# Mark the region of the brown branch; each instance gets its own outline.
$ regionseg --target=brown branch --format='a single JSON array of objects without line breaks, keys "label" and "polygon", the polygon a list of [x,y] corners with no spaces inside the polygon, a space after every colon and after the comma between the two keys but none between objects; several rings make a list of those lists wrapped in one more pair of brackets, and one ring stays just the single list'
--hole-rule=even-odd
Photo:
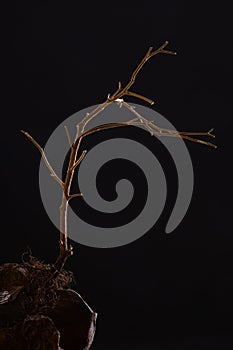
[{"label": "brown branch", "polygon": [[87,150],[84,150],[79,158],[71,168],[71,170],[75,170],[75,169],[81,162],[85,156],[87,152]]},{"label": "brown branch", "polygon": [[[67,244],[67,213],[69,200],[76,197],[81,197],[82,193],[70,194],[70,190],[75,170],[81,162],[85,156],[87,151],[85,149],[77,160],[77,155],[83,138],[96,132],[97,132],[122,126],[137,125],[143,125],[152,135],[161,136],[180,137],[191,141],[208,145],[213,147],[217,147],[209,142],[193,138],[192,136],[202,135],[203,136],[216,137],[212,134],[213,128],[207,132],[183,132],[161,128],[155,125],[153,121],[149,121],[138,113],[134,108],[123,101],[123,96],[133,96],[151,104],[155,103],[150,99],[130,90],[134,83],[139,73],[147,61],[154,56],[161,53],[164,54],[174,55],[177,53],[164,49],[168,46],[168,41],[166,41],[157,49],[153,51],[153,47],[150,47],[147,52],[134,71],[125,87],[122,87],[121,82],[118,83],[118,87],[114,93],[108,96],[106,100],[89,113],[87,113],[80,123],[77,126],[77,130],[74,142],[71,144],[70,136],[67,127],[65,128],[71,151],[66,176],[64,182],[57,176],[47,159],[42,148],[40,146],[27,132],[22,131],[28,138],[39,150],[51,174],[59,183],[63,189],[62,202],[60,208],[60,239],[59,243],[60,249],[60,253],[57,260],[54,265],[57,270],[62,269],[68,257],[73,254],[73,248]],[[86,131],[84,131],[87,124],[110,104],[116,101],[120,107],[123,105],[131,111],[137,117],[125,123],[115,123],[98,126]]]},{"label": "brown branch", "polygon": [[73,198],[82,196],[82,193],[76,194],[70,194],[70,189],[75,169],[81,162],[85,156],[87,152],[85,149],[80,156],[76,161],[78,151],[82,140],[85,137],[99,131],[104,130],[110,129],[122,126],[128,126],[124,123],[113,123],[95,127],[85,132],[79,136],[71,146],[71,151],[68,168],[65,181],[64,183],[57,175],[50,164],[47,158],[43,149],[38,143],[29,133],[22,130],[21,131],[35,146],[41,154],[44,160],[45,164],[49,170],[51,175],[62,186],[63,190],[62,202],[60,208],[60,242],[59,240],[60,252],[59,256],[54,266],[60,271],[63,267],[67,258],[72,254],[72,247],[68,246],[67,237],[67,219],[68,201]]},{"label": "brown branch", "polygon": [[76,140],[80,135],[80,126],[78,123],[76,126],[76,134],[74,142],[76,141]]},{"label": "brown branch", "polygon": [[137,93],[131,91],[127,91],[125,94],[125,95],[132,96],[137,97],[135,98],[141,99],[147,102],[151,105],[155,104],[154,103],[154,101],[148,98]]},{"label": "brown branch", "polygon": [[[176,55],[176,52],[165,50],[163,49],[168,45],[169,41],[165,41],[157,50],[153,51],[153,47],[150,47],[145,55],[139,64],[133,72],[131,76],[130,80],[128,83],[122,90],[118,88],[112,95],[108,97],[108,100],[112,102],[113,101],[119,98],[121,98],[125,95],[132,95],[129,90],[131,88],[135,81],[138,74],[147,61],[152,57],[158,54],[162,53],[167,54]],[[137,95],[137,97],[151,104],[155,103],[153,101],[141,95]]]},{"label": "brown branch", "polygon": [[23,130],[20,131],[35,145],[35,146],[39,151],[40,152],[45,163],[52,177],[63,187],[63,183],[61,179],[59,178],[50,164],[47,158],[43,149],[33,137],[27,132]]},{"label": "brown branch", "polygon": [[209,142],[198,139],[189,136],[206,136],[210,137],[215,138],[215,135],[211,133],[215,130],[213,128],[206,132],[190,132],[180,131],[169,129],[161,128],[155,124],[154,125],[154,121],[149,121],[136,111],[134,107],[123,101],[120,101],[121,105],[122,105],[133,113],[137,117],[127,122],[125,122],[129,125],[141,125],[145,127],[145,129],[149,131],[151,135],[155,135],[159,137],[163,136],[172,137],[180,137],[184,139],[213,147],[213,148],[217,148],[217,146]]},{"label": "brown branch", "polygon": [[74,194],[70,194],[70,191],[75,169],[81,162],[85,156],[87,152],[85,149],[77,161],[77,154],[80,147],[81,141],[87,136],[99,131],[104,130],[110,129],[122,126],[128,126],[124,123],[113,123],[109,124],[98,126],[86,131],[77,138],[75,140],[71,147],[71,150],[68,167],[63,187],[63,191],[62,202],[60,208],[60,239],[59,243],[60,251],[58,258],[54,265],[57,270],[61,270],[63,267],[67,259],[73,252],[72,248],[68,245],[67,238],[68,237],[67,230],[67,217],[68,203],[70,199],[77,197],[82,197],[82,193]]},{"label": "brown branch", "polygon": [[[136,68],[133,72],[128,83],[127,83],[123,89],[120,81],[118,84],[118,89],[111,95],[107,97],[106,101],[99,105],[94,110],[87,114],[83,119],[77,126],[77,130],[75,140],[71,148],[71,152],[70,157],[69,164],[64,185],[64,197],[68,203],[70,196],[70,189],[74,173],[75,168],[79,165],[85,155],[83,152],[78,161],[76,160],[78,151],[83,138],[95,132],[112,128],[122,126],[130,125],[130,123],[116,123],[99,126],[87,131],[84,131],[87,124],[110,104],[115,101],[121,106],[123,101],[122,97],[126,95],[136,97],[145,101],[151,104],[155,103],[150,99],[130,90],[134,83],[138,74],[141,70],[146,62],[152,57],[160,53],[167,54],[175,55],[177,53],[170,51],[164,49],[168,44],[167,40],[156,50],[153,51],[153,47],[150,47],[145,55]],[[60,231],[60,242],[63,242],[60,247],[60,255],[55,265],[59,266],[63,266],[64,262],[66,258],[66,255],[63,249],[64,245],[68,250],[67,241],[67,232]],[[151,126],[147,120],[141,116],[134,110],[134,112],[137,116],[140,122],[145,124],[147,129],[151,134],[151,135],[155,134],[155,130],[156,126]],[[180,136],[184,138],[190,137],[186,135]],[[131,122],[131,126],[138,121]],[[159,130],[159,134],[161,134],[161,129],[157,128]],[[62,215],[67,215],[65,211]],[[63,222],[66,218],[62,218]],[[61,224],[62,228],[65,225]]]},{"label": "brown branch", "polygon": [[[148,125],[155,129],[161,134],[162,132],[163,136],[166,136],[168,133],[169,135],[167,136],[176,136],[177,134],[182,135],[207,136],[214,138],[215,138],[215,135],[211,133],[214,129],[213,128],[206,132],[194,132],[180,131],[169,129],[161,128],[154,124],[154,121],[148,121],[144,118],[142,116],[140,117],[144,119],[146,120]],[[132,120],[131,119],[130,123],[133,124],[135,119],[136,120],[138,119],[136,118]],[[141,119],[141,123],[142,122],[144,121]],[[129,104],[127,107],[127,109],[129,105],[130,106]]]},{"label": "brown branch", "polygon": [[110,104],[126,95],[134,96],[138,98],[147,102],[152,105],[154,101],[148,98],[136,93],[129,90],[133,85],[135,81],[138,74],[149,59],[154,56],[161,53],[166,54],[176,55],[176,52],[169,51],[163,49],[168,45],[168,41],[165,41],[159,48],[153,51],[153,47],[150,47],[145,55],[136,68],[133,72],[131,76],[129,81],[123,89],[121,82],[118,82],[118,87],[116,91],[111,95],[109,95],[105,101],[97,107],[91,112],[86,114],[82,121],[78,124],[76,138],[78,138],[84,131],[86,124],[102,111]]},{"label": "brown branch", "polygon": [[87,152],[85,149],[82,153],[82,154],[78,160],[76,160],[78,151],[82,140],[85,137],[99,131],[104,130],[110,129],[122,126],[127,126],[127,124],[125,123],[113,123],[111,124],[107,124],[95,127],[91,129],[86,131],[77,138],[73,144],[71,148],[71,152],[66,177],[64,183],[64,191],[66,198],[68,198],[70,194],[71,193],[69,193],[72,181],[75,168],[78,166],[86,154]]},{"label": "brown branch", "polygon": [[[115,90],[114,95],[116,95],[121,91],[122,87],[120,80],[118,83],[118,87],[116,91]],[[108,99],[109,101],[110,96],[109,94]]]},{"label": "brown branch", "polygon": [[64,126],[68,141],[70,148],[72,145],[72,144],[70,136],[69,131],[66,125]]},{"label": "brown branch", "polygon": [[212,134],[213,129],[214,130],[213,128],[208,131],[206,132],[179,132],[180,134],[191,135],[205,135],[209,136],[213,138],[215,138],[215,136],[216,135]]},{"label": "brown branch", "polygon": [[77,193],[75,194],[68,195],[70,196],[68,198],[69,200],[77,197],[81,197],[84,195],[81,193]]},{"label": "brown branch", "polygon": [[[178,133],[177,137],[178,136],[179,136],[184,139],[186,139],[190,141],[206,145],[212,147],[216,149],[218,147],[215,144],[205,141],[202,140],[189,137],[189,136]],[[174,136],[172,135],[164,135],[167,136]],[[208,135],[208,133],[205,133],[205,135]]]}]

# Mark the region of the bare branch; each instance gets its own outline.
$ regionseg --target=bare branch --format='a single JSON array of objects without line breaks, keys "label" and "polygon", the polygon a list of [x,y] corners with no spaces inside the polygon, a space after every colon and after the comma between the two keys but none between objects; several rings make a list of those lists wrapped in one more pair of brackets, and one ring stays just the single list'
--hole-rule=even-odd
[{"label": "bare branch", "polygon": [[150,57],[152,57],[158,54],[159,53],[169,54],[173,55],[177,55],[177,53],[169,50],[164,50],[164,48],[170,43],[167,41],[165,41],[164,44],[163,44],[156,50],[152,52],[153,47],[150,48],[149,58]]},{"label": "bare branch", "polygon": [[85,116],[82,121],[78,124],[77,128],[77,132],[75,140],[83,133],[86,126],[90,121],[102,111],[110,104],[118,99],[122,98],[125,95],[129,95],[134,96],[147,102],[152,105],[155,102],[150,99],[134,92],[129,91],[135,81],[138,74],[146,62],[152,57],[160,53],[176,55],[176,53],[171,51],[165,50],[163,49],[168,45],[168,41],[165,41],[157,50],[153,51],[153,47],[150,47],[145,55],[132,74],[129,81],[123,89],[121,83],[122,82],[118,82],[118,87],[116,91],[112,95],[108,96],[106,100],[92,111]]},{"label": "bare branch", "polygon": [[153,101],[141,95],[133,93],[129,93],[131,92],[129,90],[134,83],[138,74],[147,61],[152,57],[160,53],[175,55],[176,55],[176,52],[165,50],[163,49],[168,45],[168,41],[165,41],[157,50],[153,51],[153,47],[150,47],[145,55],[139,64],[133,72],[131,76],[130,80],[126,86],[120,91],[119,86],[118,88],[112,95],[108,97],[108,101],[112,102],[117,99],[121,98],[125,95],[133,95],[152,104],[153,104]]},{"label": "bare branch", "polygon": [[81,135],[80,138],[82,139],[87,136],[96,132],[105,130],[110,129],[117,128],[123,126],[127,126],[127,124],[125,123],[112,123],[110,124],[106,124],[95,127],[89,130],[88,130]]},{"label": "bare branch", "polygon": [[[135,108],[123,101],[123,96],[133,96],[151,104],[155,103],[150,99],[130,90],[134,83],[139,73],[147,61],[154,56],[161,53],[162,54],[176,55],[176,53],[165,49],[168,45],[168,41],[165,41],[158,49],[154,50],[151,46],[136,68],[131,75],[128,83],[123,88],[120,81],[116,90],[112,95],[108,95],[107,99],[93,110],[85,115],[85,116],[77,126],[77,131],[73,145],[70,140],[71,149],[69,163],[65,180],[63,184],[63,195],[62,204],[60,208],[61,215],[60,224],[60,254],[55,264],[58,268],[62,268],[68,256],[72,254],[72,248],[69,248],[67,242],[67,228],[66,226],[68,201],[73,198],[82,196],[82,193],[70,194],[70,190],[74,174],[74,171],[86,155],[86,150],[82,152],[81,156],[77,159],[77,155],[83,138],[96,132],[122,126],[137,125],[141,125],[153,135],[160,136],[178,137],[217,148],[211,143],[191,137],[194,136],[204,136],[215,137],[212,133],[213,129],[211,129],[207,132],[183,132],[161,128],[155,125],[153,121],[149,121],[138,113]],[[85,131],[86,125],[109,105],[115,101],[120,107],[125,106],[137,117],[127,122],[107,124],[95,127],[89,130]],[[70,137],[67,136],[69,141]]]},{"label": "bare branch", "polygon": [[79,128],[78,132],[76,136],[79,134],[79,136],[83,133],[86,126],[91,120],[106,108],[109,104],[113,102],[114,101],[109,101],[107,97],[106,101],[101,104],[97,107],[91,112],[86,114],[86,115],[80,123],[78,124]]},{"label": "bare branch", "polygon": [[169,54],[176,55],[176,53],[171,51],[164,50],[164,49],[168,44],[170,42],[166,41],[157,49],[158,50],[152,51],[154,47],[150,47],[147,52],[146,54],[137,67],[134,71],[129,82],[123,90],[128,91],[129,89],[134,83],[139,72],[147,61],[152,57],[160,53],[164,53]]},{"label": "bare branch", "polygon": [[154,101],[148,98],[137,93],[130,91],[128,91],[124,94],[126,95],[133,96],[137,98],[141,99],[147,102],[151,105],[155,104],[154,103]]},{"label": "bare branch", "polygon": [[109,124],[98,126],[86,131],[79,135],[80,129],[80,125],[77,125],[77,131],[76,138],[71,148],[69,163],[64,184],[63,185],[63,192],[62,203],[60,207],[60,244],[59,242],[60,249],[60,253],[54,265],[58,270],[62,269],[68,256],[72,255],[72,249],[68,247],[67,236],[67,213],[68,203],[70,199],[77,197],[82,197],[82,193],[74,194],[70,194],[70,190],[74,174],[74,169],[78,166],[85,156],[88,151],[84,150],[78,160],[76,160],[78,151],[82,140],[85,137],[101,130],[105,130],[122,126],[128,126],[124,123],[112,123],[114,124]]},{"label": "bare branch", "polygon": [[34,138],[27,132],[23,130],[20,131],[35,145],[35,146],[39,151],[40,152],[45,163],[52,177],[63,187],[64,183],[63,182],[57,175],[50,164],[47,158],[43,149],[42,148]]},{"label": "bare branch", "polygon": [[68,196],[68,200],[78,197],[82,197],[84,195],[81,193],[75,193],[77,194],[72,194]]},{"label": "bare branch", "polygon": [[76,140],[80,135],[80,127],[78,123],[76,126],[76,134],[74,143]]},{"label": "bare branch", "polygon": [[209,131],[205,132],[189,132],[181,131],[181,132],[176,130],[168,129],[161,128],[154,124],[154,121],[149,121],[136,111],[134,107],[123,101],[122,105],[132,112],[136,117],[125,124],[132,125],[141,125],[145,127],[145,129],[149,131],[151,135],[155,135],[159,137],[163,136],[172,137],[180,137],[187,140],[210,146],[214,148],[217,148],[217,146],[209,142],[198,139],[189,136],[208,136],[213,138],[216,136],[211,132],[215,129],[210,129]]},{"label": "bare branch", "polygon": [[107,124],[95,127],[91,129],[86,131],[77,138],[73,144],[71,148],[71,152],[66,176],[63,187],[65,196],[67,198],[69,198],[70,194],[70,189],[74,173],[75,168],[79,165],[85,156],[88,150],[84,150],[78,160],[76,160],[79,147],[83,138],[101,130],[105,130],[114,128],[122,126],[127,126],[127,124],[125,123],[113,123],[111,124]]},{"label": "bare branch", "polygon": [[[121,91],[122,87],[120,80],[118,83],[118,88],[114,93],[114,95],[116,95]],[[108,97],[109,100],[110,96],[110,94]]]},{"label": "bare branch", "polygon": [[[198,139],[192,138],[186,135],[185,135],[178,133],[177,137],[178,136],[179,138],[179,136],[184,139],[186,139],[190,141],[206,145],[212,147],[216,149],[217,147],[216,145],[209,142]],[[172,135],[164,135],[167,136],[174,136]],[[207,135],[207,134],[208,133],[204,134]]]},{"label": "bare branch", "polygon": [[84,150],[79,158],[70,169],[72,171],[79,165],[85,156],[87,152],[87,150]]},{"label": "bare branch", "polygon": [[66,125],[64,127],[65,129],[68,141],[70,148],[72,145],[72,144],[70,136],[69,131]]}]

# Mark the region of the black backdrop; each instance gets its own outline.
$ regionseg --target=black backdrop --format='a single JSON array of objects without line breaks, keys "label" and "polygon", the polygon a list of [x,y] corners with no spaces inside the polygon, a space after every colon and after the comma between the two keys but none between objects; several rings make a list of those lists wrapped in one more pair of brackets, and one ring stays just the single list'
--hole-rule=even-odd
[{"label": "black backdrop", "polygon": [[[74,243],[74,255],[66,265],[74,272],[77,283],[75,287],[98,313],[98,326],[93,349],[231,349],[233,344],[232,327],[232,246],[231,201],[232,191],[231,182],[232,74],[232,52],[230,12],[223,2],[199,4],[195,2],[185,4],[177,1],[157,1],[131,4],[110,3],[103,5],[94,3],[70,5],[46,4],[15,7],[9,22],[11,29],[5,34],[10,44],[7,69],[8,112],[2,116],[2,201],[3,205],[0,255],[1,262],[18,261],[26,246],[30,246],[35,256],[47,262],[54,261],[58,253],[58,232],[49,219],[41,202],[38,183],[39,154],[19,132],[22,128],[30,131],[43,146],[50,134],[60,122],[78,110],[103,101],[108,93],[114,91],[118,80],[125,82],[150,45],[156,47],[166,40],[170,41],[169,48],[178,51],[177,57],[158,56],[147,63],[137,80],[134,90],[156,100],[153,108],[173,123],[178,130],[206,130],[215,126],[217,150],[197,144],[186,142],[192,158],[195,176],[195,184],[192,202],[184,219],[178,228],[170,235],[165,235],[164,228],[170,209],[169,205],[153,229],[137,241],[126,246],[107,250],[91,248]],[[111,176],[99,177],[99,188],[104,190],[106,182],[111,182]],[[171,203],[176,182],[170,174]],[[120,135],[121,131],[110,131],[105,136]],[[97,139],[91,138],[89,147]],[[139,102],[130,97],[129,102]]]}]

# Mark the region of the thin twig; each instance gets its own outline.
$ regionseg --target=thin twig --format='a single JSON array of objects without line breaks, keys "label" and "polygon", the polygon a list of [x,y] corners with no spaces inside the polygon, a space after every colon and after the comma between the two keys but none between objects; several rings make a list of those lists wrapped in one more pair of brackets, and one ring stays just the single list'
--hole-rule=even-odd
[{"label": "thin twig", "polygon": [[154,101],[148,98],[137,93],[131,91],[127,91],[125,94],[125,95],[132,96],[137,97],[135,98],[141,99],[147,102],[151,105],[155,104],[154,103]]},{"label": "thin twig", "polygon": [[190,137],[190,135],[195,136],[208,136],[214,138],[216,137],[213,133],[212,135],[213,128],[206,132],[191,132],[179,131],[170,129],[166,129],[158,127],[154,122],[149,121],[136,111],[135,108],[130,105],[124,101],[121,101],[121,105],[123,106],[132,112],[137,117],[127,122],[125,122],[129,125],[141,125],[145,127],[150,133],[151,135],[155,135],[159,137],[161,136],[174,137],[180,137],[184,139],[186,139],[190,141],[199,143],[210,146],[214,148],[217,148],[217,146],[209,142],[198,139],[197,139]]},{"label": "thin twig", "polygon": [[72,145],[72,144],[69,132],[68,128],[66,125],[64,126],[68,141],[70,148]]},{"label": "thin twig", "polygon": [[20,131],[35,145],[35,146],[39,151],[40,152],[45,163],[52,177],[63,187],[64,183],[63,182],[58,176],[55,172],[51,165],[50,164],[47,158],[43,149],[33,137],[27,132],[23,130]]},{"label": "thin twig", "polygon": [[75,193],[77,194],[73,194],[69,195],[68,199],[72,199],[77,197],[81,197],[84,195],[81,193]]},{"label": "thin twig", "polygon": [[75,169],[81,162],[85,156],[87,152],[87,150],[84,150],[79,158],[70,169],[72,170],[76,170]]},{"label": "thin twig", "polygon": [[76,142],[76,140],[80,135],[80,126],[78,123],[76,126],[76,134],[74,142],[75,140]]}]

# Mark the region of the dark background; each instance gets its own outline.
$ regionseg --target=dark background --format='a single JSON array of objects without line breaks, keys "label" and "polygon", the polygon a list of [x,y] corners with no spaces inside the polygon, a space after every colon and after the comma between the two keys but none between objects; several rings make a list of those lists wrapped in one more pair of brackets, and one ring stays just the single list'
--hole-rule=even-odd
[{"label": "dark background", "polygon": [[[167,163],[170,197],[162,216],[153,229],[137,241],[123,247],[105,250],[91,248],[74,243],[74,255],[66,265],[74,272],[77,283],[75,287],[98,314],[98,327],[92,350],[119,349],[231,349],[233,344],[232,323],[233,310],[232,263],[232,180],[231,156],[232,144],[232,63],[231,10],[224,4],[169,1],[154,1],[131,4],[109,3],[105,4],[93,3],[70,5],[48,4],[44,5],[16,6],[10,17],[10,29],[4,33],[11,48],[7,52],[7,65],[2,68],[8,74],[5,89],[7,93],[7,113],[2,116],[2,222],[0,256],[1,262],[19,261],[22,254],[29,245],[35,256],[47,262],[54,262],[58,253],[58,232],[49,219],[41,202],[38,183],[38,172],[40,156],[19,131],[25,129],[32,133],[43,146],[50,134],[61,121],[82,108],[102,102],[109,92],[113,92],[119,80],[126,83],[132,71],[150,46],[158,47],[166,40],[170,41],[169,48],[178,52],[177,57],[162,55],[153,58],[144,68],[137,80],[133,90],[157,101],[153,108],[173,123],[178,130],[206,130],[215,127],[217,150],[194,143],[187,142],[193,163],[195,178],[195,184],[192,202],[184,219],[172,234],[166,236],[164,229],[174,197],[176,183],[170,159]],[[99,176],[99,188],[104,191],[104,184],[111,180],[110,176],[104,178],[104,171],[103,177]],[[103,134],[107,137],[120,134],[120,130]],[[129,102],[145,103],[129,98]],[[127,166],[126,178],[131,173]],[[95,137],[90,140],[90,145],[96,141]],[[133,135],[132,127],[127,133]],[[147,140],[152,145],[151,137]]]}]

